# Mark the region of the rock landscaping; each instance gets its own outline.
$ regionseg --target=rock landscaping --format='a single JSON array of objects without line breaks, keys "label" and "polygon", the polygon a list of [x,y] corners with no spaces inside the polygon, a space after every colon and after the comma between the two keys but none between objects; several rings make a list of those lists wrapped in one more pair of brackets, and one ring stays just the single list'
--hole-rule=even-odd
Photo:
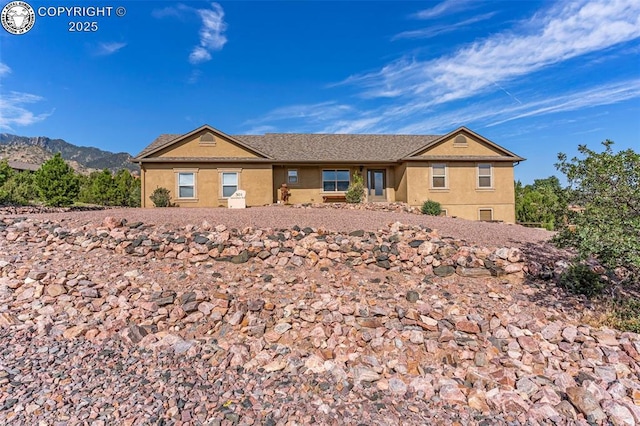
[{"label": "rock landscaping", "polygon": [[391,219],[385,230],[356,229],[338,232],[311,226],[233,228],[215,221],[175,226],[138,221],[113,215],[96,224],[32,216],[3,216],[0,226],[0,424],[96,424],[252,425],[361,424],[373,425],[410,424],[599,424],[632,425],[640,422],[640,335],[594,328],[580,322],[581,300],[567,300],[553,285],[534,276],[551,274],[555,265],[529,259],[525,247],[507,246],[481,247],[422,225],[403,225]]}]

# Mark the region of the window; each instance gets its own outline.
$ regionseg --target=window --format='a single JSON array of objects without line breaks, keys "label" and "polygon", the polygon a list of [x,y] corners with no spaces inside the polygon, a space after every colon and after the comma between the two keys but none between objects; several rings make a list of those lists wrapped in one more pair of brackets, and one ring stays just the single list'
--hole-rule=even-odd
[{"label": "window", "polygon": [[178,198],[195,198],[195,173],[191,172],[179,172],[178,175]]},{"label": "window", "polygon": [[294,169],[289,169],[287,172],[287,182],[290,184],[297,184],[298,182],[298,170]]},{"label": "window", "polygon": [[439,189],[446,189],[446,164],[432,164],[432,188]]},{"label": "window", "polygon": [[478,188],[492,188],[492,168],[491,164],[478,164]]},{"label": "window", "polygon": [[448,210],[446,209],[441,209],[440,214],[440,216],[447,217],[448,215]]},{"label": "window", "polygon": [[482,209],[479,209],[479,220],[484,221],[489,221],[493,220],[493,210],[490,208],[486,208]]},{"label": "window", "polygon": [[344,191],[348,189],[350,182],[350,174],[349,170],[322,170],[323,191],[327,192]]},{"label": "window", "polygon": [[231,196],[235,192],[238,190],[238,172],[221,172],[222,178],[222,197],[227,198]]}]

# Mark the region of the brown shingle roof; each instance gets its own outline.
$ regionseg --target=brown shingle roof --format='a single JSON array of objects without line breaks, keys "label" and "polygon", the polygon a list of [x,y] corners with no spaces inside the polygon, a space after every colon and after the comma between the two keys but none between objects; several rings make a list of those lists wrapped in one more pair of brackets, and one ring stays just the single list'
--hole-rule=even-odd
[{"label": "brown shingle roof", "polygon": [[149,153],[182,136],[178,134],[162,134],[146,147],[137,155],[133,158],[137,159],[144,156]]},{"label": "brown shingle roof", "polygon": [[[382,161],[394,161],[407,155],[416,149],[439,137],[431,135],[388,135],[340,134],[282,134],[268,133],[264,135],[233,135],[232,137],[259,151],[266,153],[276,161],[290,162],[297,161],[317,161],[322,162],[329,161],[333,162],[340,161],[350,162],[357,161],[369,162]],[[138,160],[150,153],[162,147],[170,145],[172,141],[177,139],[182,135],[170,134],[162,134],[134,158]]]},{"label": "brown shingle roof", "polygon": [[8,166],[13,169],[15,170],[22,171],[36,171],[42,166],[36,164],[28,163],[20,161],[7,161]]},{"label": "brown shingle roof", "polygon": [[[507,161],[519,161],[525,160],[463,127],[446,135],[412,135],[318,134],[274,133],[262,135],[225,135],[230,139],[266,157],[273,162],[385,162],[405,160],[454,133],[462,130],[478,137],[507,154],[502,160]],[[163,161],[153,157],[143,158],[165,147],[169,146],[185,136],[204,129],[208,129],[224,135],[225,134],[209,126],[205,125],[185,135],[167,134],[161,135],[135,157],[133,161]],[[207,160],[225,161],[225,159],[217,158]],[[185,161],[189,159],[173,159],[177,161]],[[199,161],[196,157],[191,161]]]},{"label": "brown shingle roof", "polygon": [[289,162],[302,161],[337,162],[341,161],[348,162],[358,161],[367,162],[383,161],[385,162],[398,160],[412,151],[437,138],[437,136],[393,135],[337,134],[280,134],[268,133],[263,136],[239,135],[235,137],[260,150],[268,153],[277,161]]}]

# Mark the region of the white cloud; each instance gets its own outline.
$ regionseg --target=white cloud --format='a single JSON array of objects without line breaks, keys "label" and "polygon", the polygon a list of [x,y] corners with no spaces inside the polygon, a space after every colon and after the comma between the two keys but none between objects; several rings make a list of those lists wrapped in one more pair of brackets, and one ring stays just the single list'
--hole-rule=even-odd
[{"label": "white cloud", "polygon": [[431,19],[439,17],[444,15],[448,15],[459,11],[467,9],[474,6],[473,2],[462,0],[445,0],[432,8],[426,9],[418,12],[413,15],[414,18],[419,19]]},{"label": "white cloud", "polygon": [[479,99],[466,106],[444,111],[436,109],[433,104],[428,101],[421,102],[417,101],[398,105],[386,105],[370,110],[360,110],[352,106],[330,102],[279,108],[256,120],[251,120],[252,123],[283,123],[279,131],[331,133],[384,133],[407,134],[440,134],[463,125],[472,125],[490,127],[524,118],[578,110],[605,105],[615,104],[640,97],[640,79],[615,82],[564,93],[551,97],[543,97],[523,103],[512,102],[504,103],[503,98]]},{"label": "white cloud", "polygon": [[493,126],[522,118],[560,112],[573,111],[595,106],[606,105],[613,104],[640,97],[640,79],[636,79],[610,84],[555,97],[547,98],[537,102],[531,102],[513,109],[511,116],[497,120],[487,126]]},{"label": "white cloud", "polygon": [[96,55],[101,56],[107,56],[115,53],[126,46],[128,43],[110,42],[105,43],[99,43],[95,52]]},{"label": "white cloud", "polygon": [[202,75],[202,71],[197,69],[194,69],[190,74],[190,75],[187,80],[187,81],[189,84],[193,84],[197,83]]},{"label": "white cloud", "polygon": [[152,15],[154,18],[161,19],[167,17],[176,17],[180,19],[181,15],[180,11],[188,8],[184,5],[180,4],[175,7],[166,7],[162,9],[156,9],[152,11]]},{"label": "white cloud", "polygon": [[496,14],[496,11],[476,16],[465,20],[451,24],[443,25],[432,25],[426,28],[402,32],[393,37],[392,40],[405,39],[420,39],[431,38],[439,35],[457,31],[471,24],[490,19]]},{"label": "white cloud", "polygon": [[304,104],[292,105],[275,109],[271,111],[264,116],[257,119],[248,120],[243,124],[254,126],[266,124],[272,126],[273,122],[302,119],[309,124],[316,124],[334,120],[344,116],[347,113],[352,110],[352,107],[332,101],[311,104]]},{"label": "white cloud", "polygon": [[187,14],[195,14],[200,18],[202,25],[199,31],[199,43],[192,50],[189,56],[189,63],[196,64],[206,62],[212,59],[212,52],[220,51],[228,41],[225,35],[227,24],[224,20],[224,9],[217,3],[213,2],[210,9],[199,9],[182,4],[172,7],[168,7],[161,9],[157,9],[152,12],[152,16],[159,19],[170,17],[184,19]]},{"label": "white cloud", "polygon": [[371,98],[384,97],[430,97],[436,104],[469,97],[485,91],[497,82],[509,81],[517,77],[529,74],[542,68],[582,55],[607,48],[640,37],[640,3],[634,0],[607,0],[599,2],[565,3],[533,18],[527,26],[529,33],[504,32],[464,47],[451,55],[425,61],[403,58],[386,65],[378,72],[352,76],[341,83],[357,85],[362,88],[362,96]]},{"label": "white cloud", "polygon": [[193,64],[201,63],[206,62],[212,59],[211,55],[207,49],[201,46],[196,46],[189,56],[189,61]]},{"label": "white cloud", "polygon": [[1,77],[7,74],[11,73],[11,69],[5,64],[0,62],[0,77]]},{"label": "white cloud", "polygon": [[[545,86],[549,80],[540,81],[541,70],[593,52],[612,54],[612,47],[640,37],[640,3],[629,0],[612,0],[603,2],[560,3],[556,6],[538,13],[529,21],[520,23],[511,31],[497,34],[465,46],[448,55],[426,61],[405,57],[387,64],[378,71],[354,76],[334,86],[353,86],[360,96],[348,104],[333,101],[280,107],[249,123],[257,125],[277,125],[280,131],[343,133],[384,133],[429,134],[445,132],[462,125],[471,125],[479,127],[495,126],[517,120],[614,104],[640,98],[640,79],[612,80],[603,75],[572,88],[547,90]],[[552,84],[557,85],[564,74],[554,74]]]},{"label": "white cloud", "polygon": [[12,91],[8,93],[4,93],[0,99],[0,129],[13,131],[15,126],[27,126],[43,120],[50,116],[53,112],[48,113],[36,114],[27,109],[27,105],[39,102],[44,99],[39,96],[27,93]]},{"label": "white cloud", "polygon": [[200,45],[195,47],[189,57],[190,63],[195,64],[211,60],[211,52],[221,50],[228,40],[224,34],[227,26],[224,20],[224,12],[221,6],[217,3],[212,3],[212,9],[195,9],[202,21],[202,26],[199,33],[200,37]]}]

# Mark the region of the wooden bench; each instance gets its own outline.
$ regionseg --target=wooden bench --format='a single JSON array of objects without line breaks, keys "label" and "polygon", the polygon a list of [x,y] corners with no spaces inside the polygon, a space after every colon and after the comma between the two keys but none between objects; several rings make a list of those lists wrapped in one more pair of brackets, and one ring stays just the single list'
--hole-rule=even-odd
[{"label": "wooden bench", "polygon": [[337,194],[333,195],[323,195],[323,202],[327,203],[330,202],[346,202],[346,196],[343,194]]}]

